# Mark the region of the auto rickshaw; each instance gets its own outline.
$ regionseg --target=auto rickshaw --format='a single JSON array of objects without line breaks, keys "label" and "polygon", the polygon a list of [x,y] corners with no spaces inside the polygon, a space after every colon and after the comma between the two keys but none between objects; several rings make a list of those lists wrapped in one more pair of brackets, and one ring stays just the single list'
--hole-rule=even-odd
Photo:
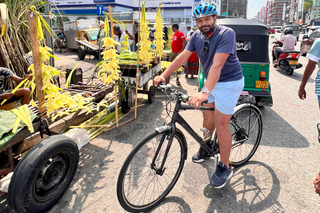
[{"label": "auto rickshaw", "polygon": [[231,28],[235,31],[236,35],[236,41],[237,55],[240,61],[244,76],[245,80],[245,85],[243,90],[248,92],[250,96],[251,95],[255,97],[256,104],[259,106],[272,106],[273,102],[271,92],[271,86],[269,80],[269,63],[270,65],[268,48],[269,44],[269,38],[268,29],[265,24],[259,21],[246,19],[237,19],[229,18],[227,19],[218,19],[217,23]]}]

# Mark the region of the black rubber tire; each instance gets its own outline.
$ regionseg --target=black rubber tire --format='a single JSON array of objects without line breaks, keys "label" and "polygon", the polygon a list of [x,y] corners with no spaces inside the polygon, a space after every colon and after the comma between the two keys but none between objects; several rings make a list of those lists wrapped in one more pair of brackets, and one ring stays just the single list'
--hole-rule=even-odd
[{"label": "black rubber tire", "polygon": [[[262,129],[263,129],[261,113],[257,107],[252,104],[243,104],[238,106],[237,106],[235,111],[229,123],[229,129],[231,134],[232,140],[232,145],[229,159],[230,163],[233,167],[238,167],[243,165],[249,161],[252,157],[256,151],[260,143],[262,135]],[[214,140],[217,144],[217,134],[215,131]],[[236,123],[240,130],[236,130],[233,124]],[[252,128],[251,124],[254,125]],[[248,133],[249,131],[250,128],[250,133]]]},{"label": "black rubber tire", "polygon": [[[181,134],[177,132],[174,137],[164,168],[166,168],[163,175],[157,175],[155,169],[152,169],[151,163],[155,152],[159,146],[161,140],[164,141],[160,151],[160,157],[158,156],[155,162],[155,167],[159,168],[162,161],[162,155],[164,155],[168,140],[168,132],[157,133],[159,132],[155,132],[150,134],[135,147],[128,156],[123,165],[120,171],[117,184],[117,196],[120,204],[126,211],[133,212],[145,212],[157,206],[170,192],[178,180],[183,168],[187,153],[186,150],[184,138]],[[130,200],[130,195],[135,194],[134,201],[142,202],[140,203],[133,203]],[[127,197],[125,188],[132,186],[133,189],[130,188],[130,192]],[[176,158],[170,158],[170,154],[177,154]],[[139,199],[139,198],[144,195],[149,197],[144,199]],[[167,180],[165,179],[171,175],[171,172],[173,177]],[[163,181],[165,182],[159,185],[158,181]],[[160,188],[161,192],[157,193],[157,192]],[[160,185],[163,187],[154,187]],[[144,184],[140,182],[145,181]],[[135,198],[138,195],[138,199]]]},{"label": "black rubber tire", "polygon": [[79,159],[79,153],[77,144],[70,139],[68,136],[56,135],[43,140],[31,148],[19,163],[15,169],[9,186],[8,195],[8,202],[11,208],[20,213],[25,212],[40,213],[48,211],[51,208],[57,203],[69,186],[72,181],[77,170]]},{"label": "black rubber tire", "polygon": [[292,75],[294,71],[295,70],[291,67],[290,67],[286,70],[285,71],[287,75]]},{"label": "black rubber tire", "polygon": [[148,101],[150,104],[154,102],[155,96],[155,92],[156,90],[155,85],[154,87],[153,85],[149,87],[148,96]]},{"label": "black rubber tire", "polygon": [[85,48],[83,46],[79,46],[78,50],[77,51],[78,57],[81,61],[82,60],[85,58],[86,52]]}]

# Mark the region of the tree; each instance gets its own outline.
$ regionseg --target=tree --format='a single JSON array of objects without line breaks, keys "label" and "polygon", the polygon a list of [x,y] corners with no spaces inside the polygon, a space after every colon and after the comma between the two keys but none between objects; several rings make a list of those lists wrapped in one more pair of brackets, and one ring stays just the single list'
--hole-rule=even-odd
[{"label": "tree", "polygon": [[308,12],[310,12],[311,7],[312,9],[313,0],[309,0],[308,2],[304,2],[304,10]]}]

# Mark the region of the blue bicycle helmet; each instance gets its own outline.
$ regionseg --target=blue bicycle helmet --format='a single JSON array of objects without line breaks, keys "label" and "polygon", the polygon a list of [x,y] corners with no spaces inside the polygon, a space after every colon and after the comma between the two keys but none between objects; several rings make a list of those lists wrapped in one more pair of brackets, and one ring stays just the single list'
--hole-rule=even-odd
[{"label": "blue bicycle helmet", "polygon": [[209,3],[205,3],[205,4],[200,3],[197,7],[194,8],[193,13],[193,18],[195,19],[207,16],[216,15],[217,11],[216,13],[216,8],[210,4]]}]

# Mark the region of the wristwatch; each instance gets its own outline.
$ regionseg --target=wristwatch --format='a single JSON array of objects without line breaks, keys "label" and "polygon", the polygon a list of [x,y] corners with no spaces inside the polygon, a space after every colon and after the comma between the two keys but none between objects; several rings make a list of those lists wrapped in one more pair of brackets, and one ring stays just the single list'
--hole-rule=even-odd
[{"label": "wristwatch", "polygon": [[205,93],[210,94],[210,92],[206,87],[202,87],[201,92]]}]

